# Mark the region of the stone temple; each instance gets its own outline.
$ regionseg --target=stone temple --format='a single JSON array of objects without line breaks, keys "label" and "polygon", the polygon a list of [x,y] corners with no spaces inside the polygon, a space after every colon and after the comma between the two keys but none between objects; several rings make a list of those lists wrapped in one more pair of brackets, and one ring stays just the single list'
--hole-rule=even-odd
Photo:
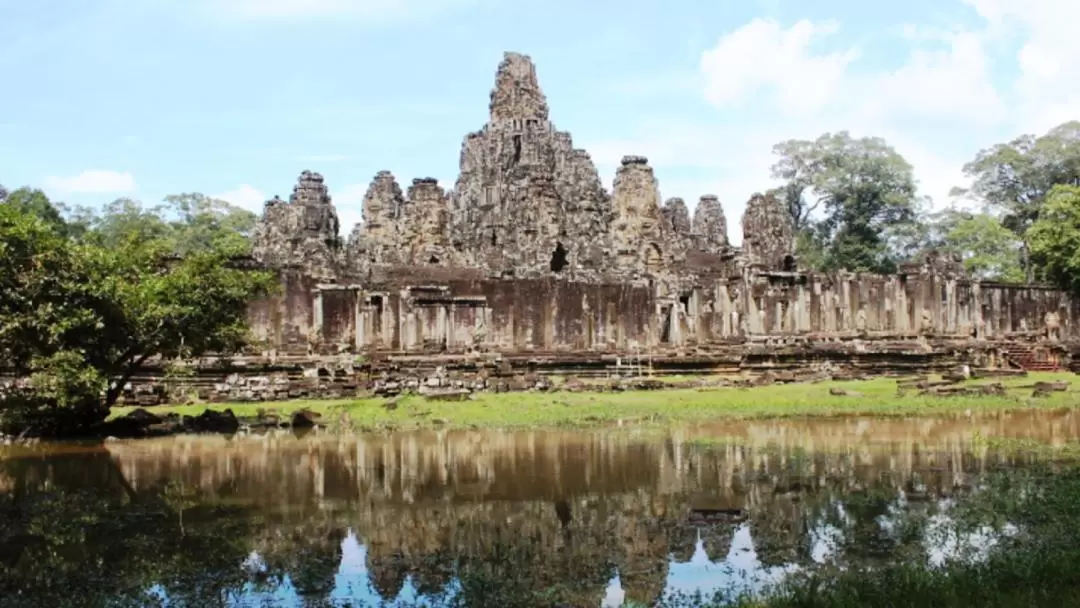
[{"label": "stone temple", "polygon": [[523,54],[506,53],[498,67],[489,100],[489,122],[462,140],[457,181],[449,189],[431,178],[414,178],[404,188],[389,170],[376,173],[363,200],[363,221],[343,238],[328,186],[320,174],[304,170],[288,200],[269,200],[255,235],[254,258],[281,274],[282,293],[251,306],[250,322],[261,343],[259,357],[275,361],[348,356],[397,369],[438,363],[440,369],[478,369],[491,360],[509,375],[523,371],[606,369],[645,359],[657,369],[728,371],[833,366],[857,370],[928,369],[961,363],[988,365],[1010,361],[1031,367],[1064,365],[1069,359],[1067,344],[1078,338],[1076,302],[1051,287],[983,282],[965,276],[958,260],[933,254],[891,276],[811,273],[799,268],[790,218],[778,201],[767,195],[753,194],[741,219],[742,247],[729,245],[724,207],[714,194],[701,194],[692,217],[683,198],[662,199],[657,179],[645,156],[625,155],[608,192],[587,151],[575,147],[571,135],[555,127],[532,60]]}]

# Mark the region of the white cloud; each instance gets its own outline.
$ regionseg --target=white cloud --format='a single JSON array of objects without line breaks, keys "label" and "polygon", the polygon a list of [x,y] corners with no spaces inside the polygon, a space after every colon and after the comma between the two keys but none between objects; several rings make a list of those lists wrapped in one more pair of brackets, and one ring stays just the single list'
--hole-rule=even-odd
[{"label": "white cloud", "polygon": [[1067,120],[1080,118],[1080,36],[1076,36],[1076,23],[1080,22],[1080,2],[1064,0],[962,0],[972,6],[987,23],[985,36],[997,44],[1006,45],[1018,37],[1022,40],[1014,56],[1020,72],[1010,91],[1013,95],[1012,121],[1020,132],[1040,133]]},{"label": "white cloud", "polygon": [[927,117],[943,120],[957,119],[967,122],[996,123],[1004,118],[1006,106],[990,80],[990,69],[982,38],[977,32],[951,32],[930,36],[908,37],[912,41],[942,41],[949,47],[944,50],[914,48],[905,64],[895,71],[871,77],[865,98],[874,109],[885,120],[903,117]]},{"label": "white cloud", "polygon": [[843,78],[849,64],[859,56],[858,50],[853,48],[838,52],[815,54],[812,45],[836,32],[839,26],[834,22],[814,23],[804,19],[785,30],[777,21],[757,18],[731,33],[722,36],[716,46],[702,54],[700,68],[706,80],[705,98],[718,108],[735,105],[762,89],[771,90],[782,109],[794,113],[815,111],[829,101],[838,82]]},{"label": "white cloud", "polygon": [[212,195],[211,198],[222,200],[237,206],[257,213],[261,213],[264,204],[268,197],[264,193],[253,186],[244,184],[232,190]]},{"label": "white cloud", "polygon": [[[1075,36],[1075,23],[1080,22],[1080,3],[1049,0],[958,0],[974,6],[981,20],[974,24],[954,24],[947,28],[906,25],[893,28],[887,43],[900,43],[900,63],[887,67],[874,64],[861,46],[842,42],[843,24],[803,20],[790,25],[759,17],[719,37],[717,44],[700,55],[701,96],[719,112],[696,122],[682,115],[618,140],[582,142],[596,160],[608,184],[622,154],[645,154],[655,169],[663,196],[681,196],[692,206],[702,192],[714,191],[724,205],[732,241],[740,241],[739,219],[749,195],[774,185],[769,175],[773,144],[790,138],[811,139],[823,133],[847,130],[854,136],[882,136],[913,165],[921,193],[932,198],[937,209],[954,201],[947,195],[953,187],[967,183],[961,168],[983,147],[1025,132],[1041,133],[1068,120],[1080,119],[1080,36]],[[1009,68],[993,60],[1004,52],[1012,57],[1019,74],[1013,83],[999,81]],[[684,178],[687,172],[705,177]]]},{"label": "white cloud", "polygon": [[131,173],[105,170],[88,170],[69,177],[48,177],[43,181],[46,189],[65,193],[78,194],[103,194],[132,192],[136,190],[135,179]]}]

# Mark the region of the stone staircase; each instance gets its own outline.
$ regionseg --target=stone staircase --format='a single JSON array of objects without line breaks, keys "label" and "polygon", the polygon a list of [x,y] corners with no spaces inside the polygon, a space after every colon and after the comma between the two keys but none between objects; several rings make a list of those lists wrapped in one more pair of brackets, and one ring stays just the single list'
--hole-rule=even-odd
[{"label": "stone staircase", "polygon": [[1021,344],[1015,344],[1005,348],[1005,357],[1007,361],[1026,371],[1059,371],[1059,367],[1054,361],[1046,359],[1045,354],[1037,352],[1031,345]]}]

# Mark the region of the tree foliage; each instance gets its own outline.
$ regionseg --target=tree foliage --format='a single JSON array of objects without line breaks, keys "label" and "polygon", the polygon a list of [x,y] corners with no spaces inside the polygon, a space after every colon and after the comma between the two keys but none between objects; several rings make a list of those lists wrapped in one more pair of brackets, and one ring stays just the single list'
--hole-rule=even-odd
[{"label": "tree foliage", "polygon": [[166,197],[163,204],[148,206],[137,200],[126,198],[117,199],[105,205],[99,214],[81,207],[69,213],[68,224],[76,224],[82,228],[73,233],[85,235],[99,245],[107,247],[119,246],[131,239],[143,242],[155,242],[179,256],[198,252],[217,251],[240,255],[250,252],[250,237],[258,220],[255,214],[226,202],[197,193],[186,193]]},{"label": "tree foliage", "polygon": [[1025,279],[1021,263],[1019,238],[1002,224],[998,217],[988,212],[976,212],[950,207],[940,211],[923,210],[919,213],[917,219],[892,231],[890,238],[896,258],[902,260],[917,260],[930,250],[958,254],[963,261],[965,269],[971,276],[980,279],[1013,282],[1021,282]]},{"label": "tree foliage", "polygon": [[964,168],[965,175],[974,181],[970,189],[954,189],[955,194],[973,196],[1003,214],[1001,223],[1020,236],[1037,220],[1046,197],[1056,185],[1080,186],[1080,121],[1072,121],[1058,126],[1041,136],[1023,135],[1009,142],[996,145],[981,151]]},{"label": "tree foliage", "polygon": [[939,241],[936,245],[937,249],[960,254],[968,273],[978,278],[1022,283],[1024,277],[1019,250],[1020,240],[993,214],[968,212],[950,208],[935,216],[935,226],[939,235]]},{"label": "tree foliage", "polygon": [[[230,268],[229,257],[237,252],[212,239],[207,246],[176,257],[176,241],[149,222],[136,225],[126,236],[119,233],[78,240],[63,234],[59,226],[10,204],[0,206],[0,366],[30,380],[32,390],[3,396],[3,416],[6,423],[37,425],[40,432],[71,433],[103,419],[131,376],[153,357],[192,357],[210,353],[232,354],[247,343],[246,312],[249,301],[272,288],[269,275]],[[124,217],[146,219],[137,211]],[[121,208],[131,212],[134,208],[126,203]]]},{"label": "tree foliage", "polygon": [[[911,165],[881,138],[853,138],[846,132],[824,134],[815,141],[793,140],[777,144],[772,151],[780,158],[772,168],[773,176],[786,181],[781,193],[799,233],[800,256],[820,249],[822,270],[844,269],[854,271],[891,272],[896,266],[890,254],[886,234],[889,229],[913,221],[916,198],[916,187]],[[813,217],[814,212],[822,212],[820,220]]]},{"label": "tree foliage", "polygon": [[[1026,244],[1028,229],[1038,221],[1049,193],[1058,185],[1080,186],[1080,121],[1071,121],[1058,126],[1041,136],[1027,134],[980,151],[964,168],[965,175],[973,181],[969,188],[954,188],[953,194],[966,196],[982,203],[992,212],[1000,215],[1000,223]],[[1029,281],[1041,274],[1041,270],[1029,262],[1029,256],[1023,256],[1024,278]]]},{"label": "tree foliage", "polygon": [[1029,243],[1032,260],[1039,266],[1044,277],[1056,284],[1075,293],[1080,293],[1080,187],[1059,185],[1050,190],[1041,210],[1039,217],[1028,230],[1026,236]]},{"label": "tree foliage", "polygon": [[187,193],[165,197],[166,207],[178,219],[173,223],[174,246],[177,253],[183,255],[194,252],[211,250],[235,253],[247,253],[249,249],[249,241],[258,219],[255,214],[224,201],[208,197],[198,193]]}]

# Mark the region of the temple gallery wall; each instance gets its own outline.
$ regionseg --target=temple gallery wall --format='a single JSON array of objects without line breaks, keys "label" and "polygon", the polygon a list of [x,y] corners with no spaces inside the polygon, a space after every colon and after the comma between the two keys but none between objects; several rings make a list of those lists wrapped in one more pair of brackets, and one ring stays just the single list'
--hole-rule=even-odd
[{"label": "temple gallery wall", "polygon": [[[933,253],[893,275],[817,274],[799,269],[790,217],[775,198],[758,194],[751,196],[741,220],[742,247],[729,244],[724,208],[715,195],[701,194],[692,217],[683,198],[661,199],[657,180],[645,157],[625,155],[607,192],[588,153],[555,127],[530,58],[507,52],[496,70],[488,123],[462,140],[457,181],[448,190],[431,178],[416,178],[404,189],[388,170],[376,173],[363,200],[362,221],[343,238],[328,186],[320,174],[304,170],[287,200],[269,199],[255,233],[253,254],[259,264],[278,271],[283,288],[274,296],[250,305],[250,323],[259,343],[246,369],[273,369],[289,360],[296,367],[333,359],[363,361],[368,378],[409,372],[420,378],[434,370],[476,370],[497,359],[497,376],[606,369],[643,356],[658,370],[737,371],[831,366],[872,372],[941,369],[961,363],[1037,368],[1068,365],[1079,334],[1077,302],[1051,287],[984,282],[965,275],[960,260]],[[285,379],[260,393],[234,375],[240,387],[217,387],[231,398],[296,392]],[[321,374],[357,378],[355,367]],[[489,388],[486,372],[474,385]],[[360,381],[343,380],[344,393]]]}]

